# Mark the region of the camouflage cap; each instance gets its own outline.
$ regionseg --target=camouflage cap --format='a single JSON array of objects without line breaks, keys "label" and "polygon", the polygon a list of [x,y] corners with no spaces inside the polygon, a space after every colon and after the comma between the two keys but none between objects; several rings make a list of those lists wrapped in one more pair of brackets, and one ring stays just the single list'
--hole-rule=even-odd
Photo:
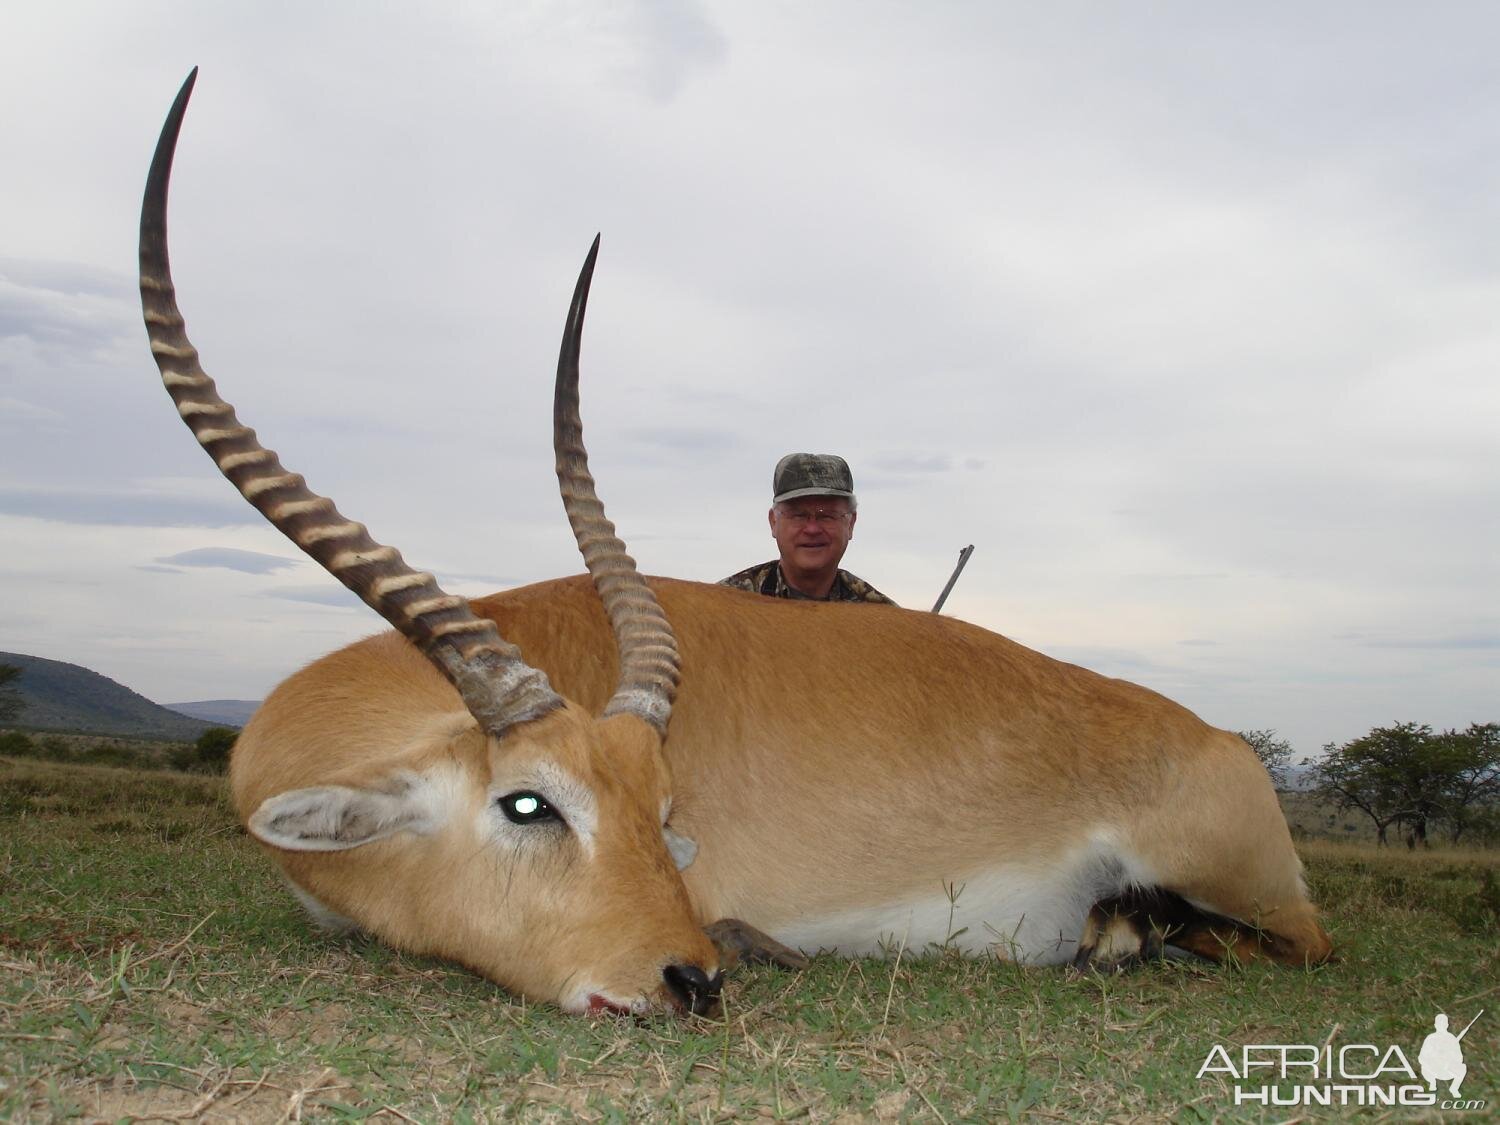
[{"label": "camouflage cap", "polygon": [[805,496],[830,496],[854,499],[852,476],[847,463],[842,457],[828,454],[793,453],[785,456],[777,463],[773,476],[773,504]]}]

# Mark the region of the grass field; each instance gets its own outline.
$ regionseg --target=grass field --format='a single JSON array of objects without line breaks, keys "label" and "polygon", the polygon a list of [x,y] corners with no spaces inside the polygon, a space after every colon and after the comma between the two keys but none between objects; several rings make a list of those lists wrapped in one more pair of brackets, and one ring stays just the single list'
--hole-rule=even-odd
[{"label": "grass field", "polygon": [[[1173,962],[1117,977],[1080,976],[940,954],[886,961],[816,958],[807,972],[739,968],[727,989],[724,1015],[713,1020],[592,1021],[522,1004],[466,971],[359,941],[335,940],[314,932],[228,810],[221,779],[0,758],[0,1118],[11,1120],[448,1120],[724,1121],[756,1118],[865,1121],[1141,1120],[1186,1122],[1352,1116],[1355,1111],[1236,1108],[1224,1076],[1196,1077],[1210,1046],[1250,1043],[1396,1043],[1412,1060],[1437,1011],[1449,1012],[1457,1028],[1488,1007],[1463,1043],[1470,1070],[1462,1092],[1490,1108],[1446,1118],[1493,1119],[1500,1097],[1495,1048],[1500,1039],[1500,854],[1474,851],[1382,852],[1358,843],[1310,842],[1303,848],[1311,885],[1339,948],[1340,961],[1314,970],[1208,969]],[[1363,1111],[1363,1120],[1412,1120],[1412,1111]]]}]

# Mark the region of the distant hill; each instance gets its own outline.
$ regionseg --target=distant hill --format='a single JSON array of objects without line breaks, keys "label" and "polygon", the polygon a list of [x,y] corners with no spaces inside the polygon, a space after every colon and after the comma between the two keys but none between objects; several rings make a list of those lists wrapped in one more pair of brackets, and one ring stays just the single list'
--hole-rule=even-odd
[{"label": "distant hill", "polygon": [[173,703],[165,705],[172,710],[188,716],[220,726],[242,728],[260,705],[260,701],[226,699]]},{"label": "distant hill", "polygon": [[1286,780],[1281,787],[1287,791],[1298,792],[1308,791],[1316,787],[1317,781],[1314,771],[1314,765],[1310,762],[1292,763],[1285,767]]},{"label": "distant hill", "polygon": [[17,729],[63,731],[176,741],[193,741],[205,730],[216,724],[192,718],[161,706],[105,676],[77,665],[21,654],[0,652],[0,663],[21,667],[21,674],[7,686],[24,700],[26,706],[12,722]]}]

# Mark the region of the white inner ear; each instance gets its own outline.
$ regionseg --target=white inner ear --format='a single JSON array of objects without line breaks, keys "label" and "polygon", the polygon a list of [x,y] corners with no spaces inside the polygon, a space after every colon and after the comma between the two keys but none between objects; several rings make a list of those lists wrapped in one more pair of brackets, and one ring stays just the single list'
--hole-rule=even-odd
[{"label": "white inner ear", "polygon": [[408,776],[396,779],[392,792],[332,785],[287,791],[265,800],[249,819],[249,831],[265,843],[292,851],[327,851],[346,850],[405,831],[428,835],[441,824],[439,806],[424,779]]},{"label": "white inner ear", "polygon": [[665,843],[679,871],[686,869],[694,861],[698,848],[695,841],[664,826],[662,830]]}]

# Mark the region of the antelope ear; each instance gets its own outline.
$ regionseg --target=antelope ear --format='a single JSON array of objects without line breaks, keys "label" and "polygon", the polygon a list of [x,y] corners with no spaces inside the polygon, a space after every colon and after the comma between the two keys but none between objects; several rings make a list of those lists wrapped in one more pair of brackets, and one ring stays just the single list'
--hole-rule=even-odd
[{"label": "antelope ear", "polygon": [[694,861],[697,851],[697,845],[695,841],[664,826],[662,831],[665,843],[679,871],[686,869]]},{"label": "antelope ear", "polygon": [[426,835],[436,830],[442,818],[419,778],[403,777],[389,790],[326,786],[291,790],[266,799],[249,819],[248,828],[255,837],[270,845],[292,851],[333,851],[350,849],[405,831]]}]

